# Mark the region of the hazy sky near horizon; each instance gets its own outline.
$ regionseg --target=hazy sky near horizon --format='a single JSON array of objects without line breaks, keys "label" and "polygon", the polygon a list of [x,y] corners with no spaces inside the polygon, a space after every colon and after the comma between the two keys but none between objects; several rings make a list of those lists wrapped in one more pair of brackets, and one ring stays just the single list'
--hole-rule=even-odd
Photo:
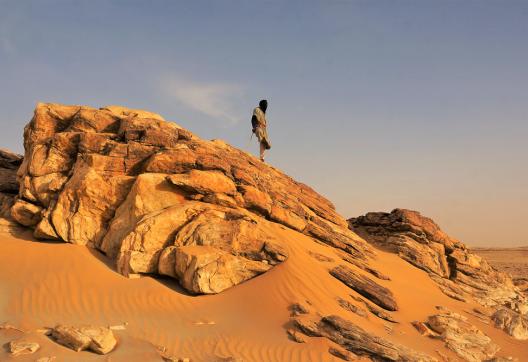
[{"label": "hazy sky near horizon", "polygon": [[269,131],[273,146],[267,161],[331,199],[340,213],[349,218],[370,211],[388,211],[397,207],[415,209],[437,221],[449,234],[471,245],[528,245],[528,1],[425,1],[335,1],[134,1],[0,0],[0,147],[22,152],[22,131],[38,101],[99,106],[117,104],[154,111],[207,139],[221,138],[238,147],[257,153],[257,142],[249,143],[251,110],[261,98],[269,99]]}]

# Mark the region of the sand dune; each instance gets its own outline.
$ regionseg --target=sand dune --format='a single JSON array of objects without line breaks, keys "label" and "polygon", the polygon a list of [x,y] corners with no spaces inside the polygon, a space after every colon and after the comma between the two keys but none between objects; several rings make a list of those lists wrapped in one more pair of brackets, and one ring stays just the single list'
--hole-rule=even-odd
[{"label": "sand dune", "polygon": [[[189,358],[193,361],[213,361],[232,356],[248,361],[339,361],[327,353],[331,342],[321,338],[310,338],[306,344],[298,344],[288,339],[285,329],[289,319],[289,305],[298,300],[309,300],[321,314],[339,314],[373,333],[437,357],[436,349],[455,360],[456,356],[444,348],[442,342],[423,337],[409,324],[416,319],[425,320],[434,310],[435,305],[441,305],[464,314],[478,327],[493,338],[501,347],[500,355],[527,357],[528,342],[512,340],[503,332],[483,323],[468,312],[470,305],[449,298],[441,293],[425,272],[413,267],[395,255],[378,251],[378,257],[374,264],[380,271],[391,275],[391,281],[381,281],[390,284],[401,310],[393,314],[400,324],[390,324],[373,316],[367,320],[341,308],[336,301],[337,296],[352,301],[349,295],[355,293],[326,272],[339,260],[331,249],[286,228],[271,225],[282,236],[290,252],[290,258],[269,272],[217,295],[205,296],[189,296],[173,280],[147,277],[136,279],[128,279],[115,272],[103,256],[87,247],[61,243],[36,242],[28,233],[15,236],[5,232],[1,233],[0,263],[1,287],[0,320],[33,332],[28,336],[41,343],[42,348],[30,357],[16,357],[21,361],[33,361],[42,356],[57,356],[59,361],[109,360],[114,361],[139,361],[162,360],[154,346],[165,346],[172,355]],[[119,341],[118,347],[108,358],[87,352],[77,353],[58,345],[34,331],[44,326],[53,326],[58,323],[74,324],[119,325],[127,322],[125,331],[116,331]],[[0,336],[3,344],[21,334],[16,331],[1,331]],[[309,250],[336,260],[323,262],[313,257]],[[0,358],[8,359],[6,352],[1,353]]]}]

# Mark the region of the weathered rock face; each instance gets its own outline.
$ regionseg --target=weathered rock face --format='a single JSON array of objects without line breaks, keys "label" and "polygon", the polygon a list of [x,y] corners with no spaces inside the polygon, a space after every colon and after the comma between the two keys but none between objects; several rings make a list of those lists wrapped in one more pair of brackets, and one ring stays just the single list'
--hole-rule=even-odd
[{"label": "weathered rock face", "polygon": [[0,149],[0,217],[10,218],[10,210],[14,202],[14,198],[18,192],[19,186],[16,176],[16,173],[18,168],[22,162],[22,156]]},{"label": "weathered rock face", "polygon": [[376,283],[370,278],[358,274],[344,265],[333,268],[330,272],[331,275],[338,279],[358,293],[364,296],[379,306],[387,310],[392,311],[398,310],[398,307],[392,292],[388,289]]},{"label": "weathered rock face", "polygon": [[517,339],[522,340],[528,340],[528,317],[520,313],[514,311],[508,308],[503,308],[498,309],[491,317],[496,327],[502,329],[510,335]]},{"label": "weathered rock face", "polygon": [[112,351],[118,343],[113,333],[109,328],[103,327],[86,326],[78,327],[59,325],[51,330],[51,337],[58,343],[72,349],[77,352],[85,350],[90,350],[99,354],[106,354]]},{"label": "weathered rock face", "polygon": [[296,328],[308,336],[313,337],[325,337],[349,351],[357,355],[369,357],[377,361],[433,362],[437,360],[427,355],[416,351],[407,347],[393,343],[383,338],[370,334],[355,324],[336,315],[330,315],[319,319],[315,319],[311,316],[305,317],[298,317],[294,320]]},{"label": "weathered rock face", "polygon": [[[464,244],[451,238],[440,229],[431,219],[424,217],[417,212],[403,209],[395,209],[391,213],[375,212],[348,220],[350,228],[371,243],[379,247],[396,253],[402,258],[415,266],[428,272],[431,277],[445,294],[457,300],[465,301],[471,298],[484,306],[496,308],[503,306],[514,314],[522,315],[528,313],[528,302],[523,294],[514,285],[509,276],[494,269],[483,259],[479,256],[470,252]],[[516,338],[522,334],[514,331],[518,331],[519,327],[513,328],[505,327],[499,322],[503,329]],[[518,320],[513,317],[507,320]]]},{"label": "weathered rock face", "polygon": [[307,186],[298,182],[251,156],[220,141],[206,141],[153,113],[113,106],[99,109],[51,104],[38,104],[33,118],[24,131],[25,158],[18,171],[18,196],[11,209],[12,217],[21,224],[34,228],[35,237],[92,246],[116,260],[118,270],[123,274],[152,273],[168,275],[178,279],[185,289],[195,293],[217,293],[266,271],[287,258],[287,251],[269,228],[270,222],[278,223],[340,249],[351,258],[364,258],[372,252],[368,244],[348,229],[346,221],[336,213],[332,204]]},{"label": "weathered rock face", "polygon": [[428,327],[438,334],[440,339],[444,341],[447,348],[452,350],[461,358],[466,361],[473,362],[478,362],[492,358],[500,349],[492,340],[476,327],[468,322],[467,318],[459,314],[444,309],[441,313],[430,316],[427,322]]},{"label": "weathered rock face", "polygon": [[37,351],[40,347],[39,343],[33,342],[25,341],[21,340],[23,341],[13,341],[9,342],[8,347],[9,351],[11,355],[16,356],[27,354],[31,354]]}]

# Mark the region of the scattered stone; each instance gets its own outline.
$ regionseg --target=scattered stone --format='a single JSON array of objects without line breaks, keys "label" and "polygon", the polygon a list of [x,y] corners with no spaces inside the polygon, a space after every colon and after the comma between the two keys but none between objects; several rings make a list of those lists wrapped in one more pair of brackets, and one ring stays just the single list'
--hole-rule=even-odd
[{"label": "scattered stone", "polygon": [[438,334],[430,329],[425,323],[418,321],[414,321],[411,323],[419,333],[423,336],[427,336],[434,337],[438,336]]},{"label": "scattered stone", "polygon": [[218,362],[244,362],[243,358],[230,356],[228,357],[218,357]]},{"label": "scattered stone", "polygon": [[288,328],[290,329],[287,329],[287,333],[290,339],[298,343],[305,343],[306,341],[302,334],[301,334],[296,330],[292,328]]},{"label": "scattered stone", "polygon": [[11,355],[16,356],[27,354],[31,354],[37,351],[40,347],[41,346],[37,343],[35,342],[31,342],[19,340],[17,341],[13,341],[9,342],[8,349],[9,347],[9,352]]},{"label": "scattered stone", "polygon": [[168,362],[178,362],[179,360],[179,358],[175,356],[168,353],[167,348],[164,346],[156,345],[158,346],[155,346],[163,361]]},{"label": "scattered stone", "polygon": [[311,311],[310,303],[307,301],[299,301],[295,303],[294,303],[290,306],[291,316],[296,316],[304,314],[309,314]]},{"label": "scattered stone", "polygon": [[518,362],[520,361],[516,358],[512,357],[494,357],[494,358],[484,361],[487,362]]},{"label": "scattered stone", "polygon": [[340,306],[345,309],[365,318],[368,318],[367,312],[364,309],[357,306],[341,298],[338,298],[337,300]]},{"label": "scattered stone", "polygon": [[56,356],[48,356],[46,357],[42,357],[36,360],[35,362],[52,362],[56,360]]},{"label": "scattered stone", "polygon": [[344,265],[333,268],[330,272],[330,274],[357,292],[381,307],[392,312],[398,310],[398,307],[392,292],[388,289],[376,283],[367,277],[356,273]]},{"label": "scattered stone", "polygon": [[468,322],[466,317],[456,313],[447,311],[429,317],[427,324],[433,331],[439,334],[439,338],[445,342],[445,346],[457,354],[461,358],[466,361],[473,362],[479,362],[494,357],[500,347],[491,341],[492,340],[476,327]]},{"label": "scattered stone", "polygon": [[329,347],[329,348],[328,352],[332,355],[345,361],[352,361],[356,359],[357,355],[342,348],[336,347]]},{"label": "scattered stone", "polygon": [[495,327],[499,328],[503,330],[511,336],[519,340],[528,340],[528,318],[516,312],[506,308],[500,308],[493,314],[491,318],[495,324]]},{"label": "scattered stone", "polygon": [[399,323],[391,314],[377,307],[366,301],[361,298],[350,295],[353,299],[362,303],[366,306],[370,313],[374,314],[376,316],[381,319],[388,321],[392,323]]},{"label": "scattered stone", "polygon": [[384,280],[390,280],[390,277],[382,273],[376,269],[368,265],[367,261],[363,260],[359,260],[352,257],[346,253],[341,251],[338,251],[339,256],[340,255],[341,259],[348,263],[353,265],[369,273],[379,279]]},{"label": "scattered stone", "polygon": [[312,251],[308,251],[309,254],[314,258],[319,261],[324,262],[334,262],[334,259],[319,253]]},{"label": "scattered stone", "polygon": [[108,328],[111,330],[126,330],[126,326],[129,324],[126,322],[120,325],[116,325],[110,326]]},{"label": "scattered stone", "polygon": [[318,321],[310,319],[296,318],[295,323],[297,327],[301,331],[309,336],[325,337],[349,351],[361,356],[366,356],[376,360],[419,362],[431,362],[436,360],[425,354],[413,350],[407,347],[390,342],[387,340],[369,333],[353,323],[338,316],[333,315],[324,317]]},{"label": "scattered stone", "polygon": [[435,351],[440,357],[442,361],[447,362],[452,362],[453,360],[444,353],[438,350],[435,350]]},{"label": "scattered stone", "polygon": [[51,336],[56,342],[65,346],[77,352],[88,349],[99,354],[106,354],[112,351],[115,347],[117,343],[112,331],[108,328],[104,327],[97,327],[89,326],[77,327],[58,325],[52,331]]},{"label": "scattered stone", "polygon": [[483,314],[477,311],[478,309],[474,308],[476,309],[464,311],[466,312],[466,313],[475,317],[481,322],[485,324],[489,324],[490,322],[490,317]]},{"label": "scattered stone", "polygon": [[[23,333],[27,333],[28,332],[24,330],[10,324],[6,323],[2,323],[1,325],[0,323],[0,330],[15,330]],[[1,152],[1,148],[0,150]]]},{"label": "scattered stone", "polygon": [[53,328],[38,328],[37,330],[36,328],[36,332],[40,334],[47,335],[45,336],[50,336],[53,330]]},{"label": "scattered stone", "polygon": [[389,324],[385,324],[383,325],[385,330],[388,334],[392,334],[394,332],[394,328],[390,325]]}]

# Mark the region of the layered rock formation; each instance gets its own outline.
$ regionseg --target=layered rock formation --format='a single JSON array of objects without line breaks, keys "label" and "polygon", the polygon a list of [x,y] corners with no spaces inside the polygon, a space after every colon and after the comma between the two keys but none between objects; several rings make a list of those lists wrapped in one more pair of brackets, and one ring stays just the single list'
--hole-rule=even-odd
[{"label": "layered rock formation", "polygon": [[520,339],[527,339],[528,327],[528,300],[514,284],[509,276],[494,269],[483,259],[479,256],[470,252],[464,244],[450,237],[445,233],[430,219],[421,215],[415,211],[400,209],[395,209],[391,213],[377,212],[372,212],[360,217],[348,219],[349,225],[352,230],[377,247],[396,253],[411,264],[426,271],[444,293],[452,298],[463,301],[473,299],[480,304],[493,310],[499,309],[500,313],[495,313],[492,317],[497,327],[501,328],[514,337]]},{"label": "layered rock formation", "polygon": [[22,156],[9,152],[9,151],[0,149],[0,217],[10,217],[10,209],[14,203],[14,198],[18,192],[19,188],[16,176],[17,170],[22,162]]},{"label": "layered rock formation", "polygon": [[333,342],[342,346],[347,350],[357,355],[369,357],[375,361],[394,361],[417,362],[431,362],[436,361],[436,359],[401,345],[393,343],[383,338],[371,334],[355,324],[340,317],[341,316],[331,315],[313,319],[313,316],[303,316],[295,318],[295,325],[300,331],[308,336],[315,337],[325,337]]},{"label": "layered rock formation", "polygon": [[332,204],[305,185],[297,182],[276,169],[221,141],[206,141],[153,113],[113,106],[99,109],[51,104],[38,104],[33,118],[24,131],[25,158],[18,171],[19,193],[11,211],[13,218],[22,225],[34,228],[34,237],[42,239],[53,239],[95,247],[116,261],[118,271],[124,274],[155,273],[176,277],[184,288],[194,293],[216,293],[264,272],[287,258],[287,251],[267,226],[271,222],[279,223],[341,250],[352,258],[364,258],[373,252],[364,241],[348,229],[346,221],[336,213]]}]

